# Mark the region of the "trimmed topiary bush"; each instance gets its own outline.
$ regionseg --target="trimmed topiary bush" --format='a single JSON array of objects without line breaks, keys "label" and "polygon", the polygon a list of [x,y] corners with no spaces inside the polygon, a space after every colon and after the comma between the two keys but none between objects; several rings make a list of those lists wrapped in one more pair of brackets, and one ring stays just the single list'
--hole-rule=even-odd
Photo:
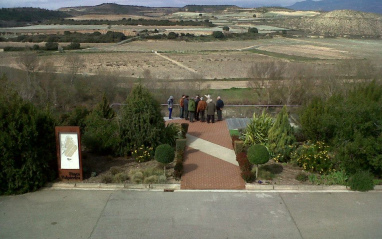
[{"label": "trimmed topiary bush", "polygon": [[351,190],[360,191],[366,191],[373,190],[374,188],[373,176],[370,172],[366,171],[359,171],[357,172],[349,178],[348,184]]},{"label": "trimmed topiary bush", "polygon": [[[165,165],[170,163],[173,162],[174,158],[175,158],[175,154],[174,150],[171,146],[167,144],[162,144],[164,145],[159,145],[155,150],[155,160],[163,164],[164,164],[164,171],[165,169]],[[164,173],[165,175],[165,172]]]},{"label": "trimmed topiary bush", "polygon": [[186,138],[186,135],[188,131],[189,124],[187,123],[181,123],[181,129],[182,137],[185,138]]},{"label": "trimmed topiary bush", "polygon": [[267,149],[264,145],[252,145],[254,146],[250,146],[248,149],[247,155],[249,162],[256,165],[256,178],[258,178],[258,165],[260,164],[264,164],[268,162],[270,157],[269,153]]}]

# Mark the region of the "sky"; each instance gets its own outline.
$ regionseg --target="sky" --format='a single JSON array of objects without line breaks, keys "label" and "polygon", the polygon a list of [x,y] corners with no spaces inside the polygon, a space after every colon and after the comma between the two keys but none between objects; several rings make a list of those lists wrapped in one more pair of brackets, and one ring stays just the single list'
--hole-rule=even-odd
[{"label": "sky", "polygon": [[56,10],[62,7],[87,6],[93,6],[98,5],[104,3],[114,3],[122,5],[135,5],[139,6],[160,7],[181,7],[192,4],[197,5],[235,5],[241,7],[249,7],[272,6],[288,6],[292,5],[296,2],[304,0],[207,0],[209,1],[203,0],[147,0],[145,1],[139,0],[74,0],[0,0],[0,8],[25,7],[32,7],[48,9],[52,10]]}]

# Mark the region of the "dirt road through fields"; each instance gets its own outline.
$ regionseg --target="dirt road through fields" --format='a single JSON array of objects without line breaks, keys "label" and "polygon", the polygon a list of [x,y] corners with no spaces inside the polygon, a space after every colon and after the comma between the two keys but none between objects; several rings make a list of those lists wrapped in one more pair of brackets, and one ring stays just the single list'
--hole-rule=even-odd
[{"label": "dirt road through fields", "polygon": [[168,57],[161,54],[156,51],[154,51],[155,54],[175,64],[185,69],[194,73],[197,73],[197,71],[182,64],[181,63],[174,60]]}]

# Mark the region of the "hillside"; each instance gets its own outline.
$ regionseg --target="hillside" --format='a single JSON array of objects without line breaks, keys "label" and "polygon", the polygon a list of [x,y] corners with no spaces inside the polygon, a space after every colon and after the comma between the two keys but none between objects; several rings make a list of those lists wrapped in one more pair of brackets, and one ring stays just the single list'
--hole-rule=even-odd
[{"label": "hillside", "polygon": [[0,27],[9,27],[22,26],[28,23],[39,22],[47,20],[58,19],[64,18],[70,16],[67,14],[62,12],[43,9],[37,8],[0,8]]},{"label": "hillside", "polygon": [[348,35],[357,36],[378,37],[382,36],[382,15],[370,13],[360,12],[349,10],[338,10],[319,15],[315,17],[308,18],[297,18],[285,19],[277,24],[282,27],[293,29],[303,30],[310,33],[329,36],[341,36]]},{"label": "hillside", "polygon": [[307,1],[298,2],[288,8],[296,10],[317,10],[324,11],[345,10],[343,9],[351,10],[367,12],[376,13],[382,14],[382,4],[381,0],[324,0],[320,1],[306,0]]},{"label": "hillside", "polygon": [[158,8],[139,6],[126,5],[122,5],[111,3],[107,3],[94,6],[67,7],[58,9],[58,11],[65,12],[73,16],[85,15],[90,14],[102,14],[106,15],[111,14],[125,14],[143,16],[147,12],[156,12],[160,13],[160,12],[168,14],[179,11],[179,8],[174,8],[168,7]]}]

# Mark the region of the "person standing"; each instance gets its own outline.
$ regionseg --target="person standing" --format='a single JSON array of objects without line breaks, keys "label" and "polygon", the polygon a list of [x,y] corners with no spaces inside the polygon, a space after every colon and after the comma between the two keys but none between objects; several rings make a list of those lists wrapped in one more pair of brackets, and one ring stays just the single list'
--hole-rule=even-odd
[{"label": "person standing", "polygon": [[224,106],[224,103],[220,96],[218,96],[217,99],[216,105],[217,117],[217,121],[222,121],[222,110]]},{"label": "person standing", "polygon": [[198,104],[200,102],[200,98],[198,94],[195,98],[195,110],[196,108],[195,113],[195,120],[198,121],[199,121],[199,114],[197,110]]},{"label": "person standing", "polygon": [[189,96],[187,95],[186,95],[183,102],[184,104],[184,116],[186,120],[188,120],[189,112],[188,112],[189,98],[188,100]]},{"label": "person standing", "polygon": [[180,118],[184,118],[184,103],[185,95],[182,95],[182,96],[179,102],[180,108]]},{"label": "person standing", "polygon": [[215,122],[214,118],[216,106],[215,107],[215,103],[213,103],[212,99],[209,99],[207,102],[207,109],[206,107],[207,113],[207,123],[208,123],[212,122],[213,124]]},{"label": "person standing", "polygon": [[195,101],[193,98],[191,98],[188,103],[188,107],[189,117],[190,122],[194,122],[195,112],[196,109],[195,104],[196,106]]},{"label": "person standing", "polygon": [[170,96],[167,102],[168,106],[169,114],[169,118],[171,121],[172,117],[172,112],[174,99],[173,96]]},{"label": "person standing", "polygon": [[197,106],[197,112],[198,118],[200,114],[200,118],[201,122],[205,122],[206,121],[205,116],[205,111],[207,107],[207,105],[206,101],[203,100],[203,98],[202,96]]}]

